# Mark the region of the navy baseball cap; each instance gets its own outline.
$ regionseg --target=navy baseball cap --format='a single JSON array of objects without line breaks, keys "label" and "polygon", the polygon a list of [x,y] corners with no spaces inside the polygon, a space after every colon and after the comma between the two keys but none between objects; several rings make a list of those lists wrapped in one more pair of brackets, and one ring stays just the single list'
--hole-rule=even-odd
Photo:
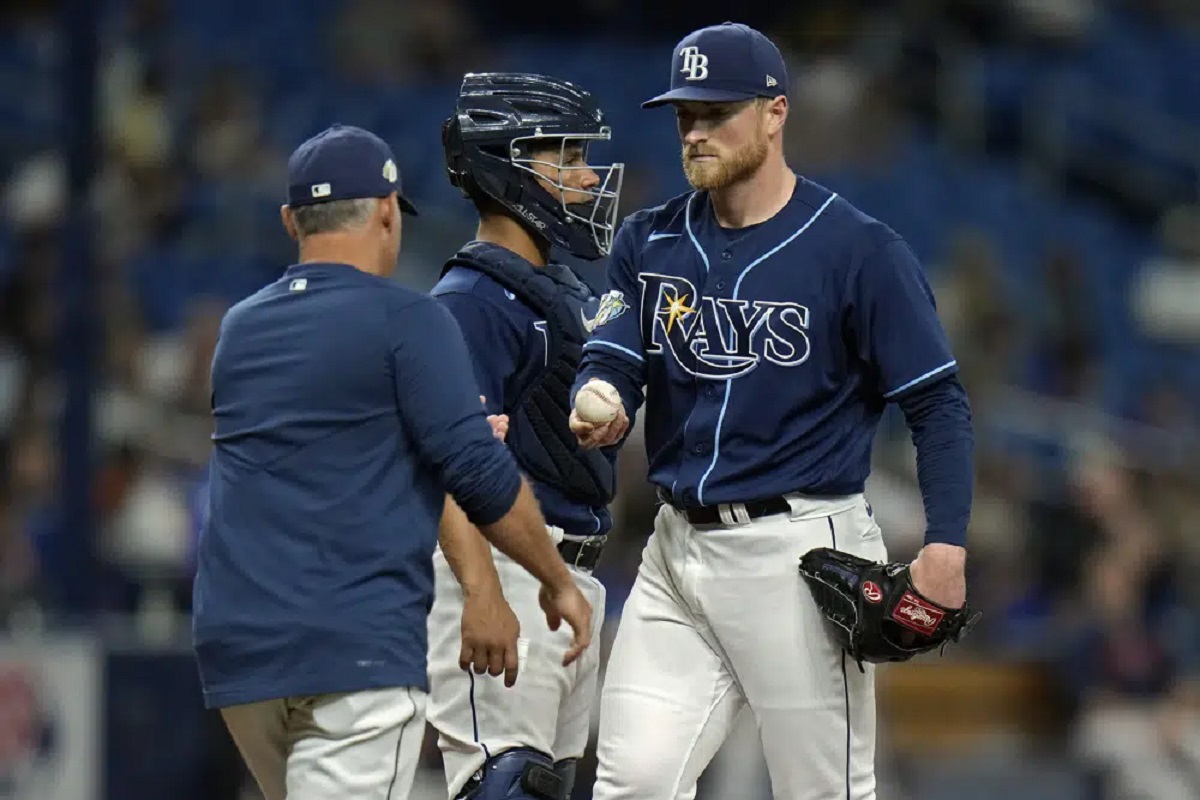
[{"label": "navy baseball cap", "polygon": [[642,108],[652,108],[676,101],[723,102],[739,101],[759,97],[773,98],[787,93],[787,74],[783,58],[777,47],[762,33],[740,23],[727,22],[694,31],[680,41],[674,50],[670,90],[643,103]]},{"label": "navy baseball cap", "polygon": [[288,206],[296,207],[340,200],[385,197],[395,191],[402,211],[415,216],[418,210],[402,193],[400,177],[392,149],[375,134],[355,126],[334,125],[301,144],[288,159]]}]

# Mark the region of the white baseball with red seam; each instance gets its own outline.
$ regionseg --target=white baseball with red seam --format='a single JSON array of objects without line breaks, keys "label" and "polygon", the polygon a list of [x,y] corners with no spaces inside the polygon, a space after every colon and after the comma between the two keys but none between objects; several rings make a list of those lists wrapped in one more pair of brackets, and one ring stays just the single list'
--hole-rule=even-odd
[{"label": "white baseball with red seam", "polygon": [[574,409],[579,419],[592,424],[599,425],[610,422],[617,417],[618,413],[622,406],[621,398],[615,387],[604,381],[594,380],[587,383],[580,389],[576,396]]}]

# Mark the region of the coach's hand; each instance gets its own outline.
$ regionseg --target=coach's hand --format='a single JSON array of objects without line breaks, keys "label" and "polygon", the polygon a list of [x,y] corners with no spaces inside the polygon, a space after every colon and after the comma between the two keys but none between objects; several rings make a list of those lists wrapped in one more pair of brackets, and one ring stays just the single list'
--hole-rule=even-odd
[{"label": "coach's hand", "polygon": [[959,609],[966,603],[966,583],[965,570],[966,552],[965,548],[949,544],[931,543],[922,548],[910,568],[910,573],[913,584],[917,591],[927,599],[949,609]]},{"label": "coach's hand", "polygon": [[562,662],[563,666],[568,666],[576,660],[591,643],[592,617],[593,611],[589,602],[572,580],[560,587],[542,586],[539,595],[539,601],[545,614],[550,630],[557,631],[564,619],[568,624],[574,634],[571,647],[567,650]]},{"label": "coach's hand", "polygon": [[518,641],[520,630],[519,620],[504,597],[500,585],[496,585],[464,593],[464,605],[461,623],[462,642],[459,660],[460,667],[464,670],[473,668],[476,674],[504,675],[504,682],[507,687],[513,686],[517,679],[519,666]]}]

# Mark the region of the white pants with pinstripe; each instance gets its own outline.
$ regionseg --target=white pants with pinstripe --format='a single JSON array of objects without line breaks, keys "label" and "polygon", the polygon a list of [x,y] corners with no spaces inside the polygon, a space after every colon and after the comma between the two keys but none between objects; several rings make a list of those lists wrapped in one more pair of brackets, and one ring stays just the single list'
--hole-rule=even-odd
[{"label": "white pants with pinstripe", "polygon": [[873,666],[867,664],[865,674],[834,645],[798,568],[800,556],[814,547],[829,546],[875,560],[886,560],[886,547],[862,494],[838,499],[789,498],[792,513],[764,517],[739,525],[693,527],[681,513],[666,505],[660,509],[634,586],[625,606],[608,664],[601,698],[597,780],[593,800],[688,800],[694,796],[697,780],[726,738],[740,712],[747,706],[759,730],[775,800],[872,800],[875,796],[874,758],[876,725]]},{"label": "white pants with pinstripe", "polygon": [[332,798],[354,798],[358,800],[407,800],[412,787],[424,733],[426,694],[418,689],[390,688],[368,691],[273,700],[223,708],[221,712],[232,737],[266,800],[328,800]]},{"label": "white pants with pinstripe", "polygon": [[[592,712],[598,688],[600,637],[604,618],[605,588],[591,573],[572,568],[575,582],[593,607],[593,644],[571,666],[563,668],[561,661],[573,638],[569,624],[550,632],[538,599],[539,581],[494,547],[492,553],[505,597],[519,620],[518,659],[519,667],[516,685],[506,688],[501,677],[474,674],[459,667],[463,594],[440,548],[434,554],[435,598],[429,617],[429,665],[430,685],[429,722],[437,730],[450,799],[455,797],[488,758],[513,748],[533,748],[557,760],[581,758],[588,743]],[[552,540],[561,541],[562,530],[552,526],[547,528]]]}]

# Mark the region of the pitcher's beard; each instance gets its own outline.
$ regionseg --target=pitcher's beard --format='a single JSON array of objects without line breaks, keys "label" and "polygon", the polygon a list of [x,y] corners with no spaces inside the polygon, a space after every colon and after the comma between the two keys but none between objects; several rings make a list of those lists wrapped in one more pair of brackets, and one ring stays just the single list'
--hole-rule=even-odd
[{"label": "pitcher's beard", "polygon": [[768,152],[768,141],[766,135],[757,137],[728,157],[709,161],[696,161],[689,159],[689,148],[685,145],[682,149],[682,160],[686,179],[693,188],[703,191],[719,190],[735,184],[747,178],[760,168],[766,159]]}]

